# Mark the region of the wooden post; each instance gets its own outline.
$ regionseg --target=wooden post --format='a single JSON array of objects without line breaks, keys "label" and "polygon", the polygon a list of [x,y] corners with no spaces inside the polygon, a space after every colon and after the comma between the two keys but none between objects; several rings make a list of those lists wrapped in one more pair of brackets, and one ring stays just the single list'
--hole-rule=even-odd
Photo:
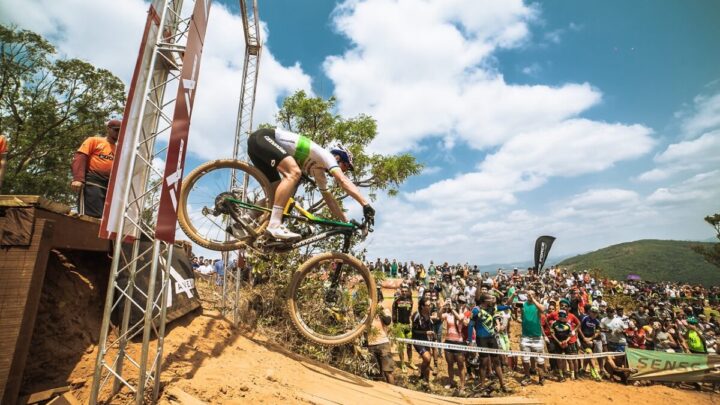
[{"label": "wooden post", "polygon": [[18,246],[0,247],[0,403],[9,404],[17,402],[25,364],[30,344],[50,250],[55,226],[54,220],[35,218],[30,246]]}]

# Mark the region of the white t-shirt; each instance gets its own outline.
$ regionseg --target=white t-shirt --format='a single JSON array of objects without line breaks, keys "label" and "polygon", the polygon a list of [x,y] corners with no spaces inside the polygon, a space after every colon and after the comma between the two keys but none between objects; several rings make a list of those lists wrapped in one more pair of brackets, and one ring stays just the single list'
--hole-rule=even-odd
[{"label": "white t-shirt", "polygon": [[477,289],[477,287],[473,286],[466,286],[464,289],[464,293],[467,302],[474,303]]}]

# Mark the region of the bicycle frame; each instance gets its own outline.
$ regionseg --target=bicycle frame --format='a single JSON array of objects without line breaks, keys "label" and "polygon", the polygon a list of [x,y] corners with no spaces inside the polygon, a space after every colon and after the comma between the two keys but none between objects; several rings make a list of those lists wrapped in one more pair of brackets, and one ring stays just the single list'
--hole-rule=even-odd
[{"label": "bicycle frame", "polygon": [[[350,238],[352,234],[358,227],[356,224],[324,218],[311,213],[295,203],[294,199],[290,198],[284,209],[283,216],[289,218],[317,225],[328,226],[334,228],[315,235],[310,235],[299,240],[287,242],[281,241],[271,242],[265,245],[275,250],[286,251],[306,246],[313,243],[333,236],[340,235],[344,235],[344,240],[342,252],[347,254],[350,249]],[[225,201],[235,204],[243,208],[270,213],[272,209],[244,202],[238,199],[227,197]],[[241,224],[244,228],[252,233],[255,238],[259,236],[251,229],[245,226],[241,219],[236,218],[232,210],[230,210],[232,218]],[[301,215],[291,215],[292,210],[299,211]]]},{"label": "bicycle frame", "polygon": [[[273,250],[279,252],[285,252],[302,247],[306,246],[315,242],[337,235],[343,235],[343,245],[342,252],[347,254],[350,250],[351,237],[354,231],[361,227],[354,223],[345,222],[333,220],[317,216],[309,212],[296,204],[293,198],[290,198],[283,212],[284,217],[290,218],[319,225],[329,226],[334,228],[316,235],[311,235],[296,241],[276,241],[266,242],[260,250]],[[236,204],[244,208],[265,212],[271,212],[271,209],[244,202],[233,198],[227,197],[225,201]],[[336,268],[330,279],[332,288],[338,285],[342,272],[342,262]],[[234,220],[240,222],[245,229],[252,230],[243,223],[235,214],[233,210],[229,210]],[[300,212],[303,216],[292,215],[291,212],[294,209]],[[326,300],[331,300],[331,298],[326,298]]]}]

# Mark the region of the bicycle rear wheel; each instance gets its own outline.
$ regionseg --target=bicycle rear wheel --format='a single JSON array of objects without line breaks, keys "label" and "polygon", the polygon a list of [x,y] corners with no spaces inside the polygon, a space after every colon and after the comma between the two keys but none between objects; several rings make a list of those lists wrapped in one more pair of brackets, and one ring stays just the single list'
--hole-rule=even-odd
[{"label": "bicycle rear wheel", "polygon": [[[206,162],[192,171],[183,181],[178,208],[178,223],[188,237],[199,245],[212,250],[225,251],[240,249],[259,235],[265,228],[269,220],[269,212],[261,209],[271,207],[273,198],[270,189],[269,181],[258,169],[245,162],[229,159]],[[257,206],[262,208],[251,209],[242,207],[230,199]]]},{"label": "bicycle rear wheel", "polygon": [[[288,306],[292,321],[299,331],[307,338],[317,343],[330,346],[344,344],[353,340],[370,327],[377,304],[377,293],[374,279],[367,268],[357,259],[347,254],[336,252],[330,252],[315,256],[303,263],[290,282]],[[340,265],[340,272],[335,272]]]}]

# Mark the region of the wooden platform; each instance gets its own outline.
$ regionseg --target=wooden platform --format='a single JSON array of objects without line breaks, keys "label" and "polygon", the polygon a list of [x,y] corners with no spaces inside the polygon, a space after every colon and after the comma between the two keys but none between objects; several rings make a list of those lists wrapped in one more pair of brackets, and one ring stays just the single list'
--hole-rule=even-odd
[{"label": "wooden platform", "polygon": [[[98,238],[100,221],[99,219],[70,213],[70,208],[65,205],[50,201],[40,196],[0,195],[0,210],[27,210],[32,212],[32,217],[55,221],[56,230],[50,243],[52,248],[61,249],[99,251],[108,251],[110,246],[107,240]],[[0,246],[3,246],[2,238],[3,218],[8,217],[0,215]]]},{"label": "wooden platform", "polygon": [[2,195],[0,199],[0,402],[10,404],[17,402],[21,382],[34,326],[48,258],[48,254],[51,249],[60,249],[100,251],[109,251],[110,242],[97,237],[99,230],[99,220],[93,218],[70,215],[70,210],[67,206],[51,202],[39,196],[14,196]]}]

